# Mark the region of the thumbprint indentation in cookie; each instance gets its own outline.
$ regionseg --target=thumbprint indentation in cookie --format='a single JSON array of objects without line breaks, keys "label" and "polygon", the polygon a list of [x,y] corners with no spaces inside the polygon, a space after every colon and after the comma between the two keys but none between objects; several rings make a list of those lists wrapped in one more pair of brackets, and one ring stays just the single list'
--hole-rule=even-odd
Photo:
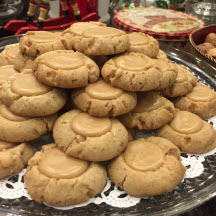
[{"label": "thumbprint indentation in cookie", "polygon": [[88,29],[93,28],[100,26],[104,26],[105,27],[106,25],[102,23],[96,22],[78,22],[73,24],[72,24],[69,29],[70,29],[70,32],[76,35],[81,35],[86,29],[90,30]]},{"label": "thumbprint indentation in cookie", "polygon": [[83,136],[88,136],[93,137],[100,136],[110,131],[112,126],[111,120],[108,118],[101,118],[93,117],[89,115],[86,113],[81,113],[75,117],[71,123],[71,127],[74,132]]},{"label": "thumbprint indentation in cookie", "polygon": [[122,35],[122,31],[119,30],[114,28],[109,27],[103,28],[105,27],[95,27],[97,28],[92,28],[88,29],[85,31],[84,31],[82,35],[85,37],[89,37],[102,38],[111,37],[120,36]]},{"label": "thumbprint indentation in cookie", "polygon": [[103,80],[99,80],[98,82],[91,84],[88,85],[85,90],[87,94],[91,96],[92,98],[106,100],[116,99],[118,97],[123,94],[123,90],[112,86]]},{"label": "thumbprint indentation in cookie", "polygon": [[147,59],[136,56],[124,55],[126,56],[121,56],[118,58],[116,58],[116,66],[121,68],[125,70],[137,71],[141,71],[146,69],[147,65]]},{"label": "thumbprint indentation in cookie", "polygon": [[173,130],[182,134],[191,134],[196,133],[202,129],[203,125],[203,121],[197,116],[189,112],[185,111],[180,111],[178,112],[177,112],[173,120],[171,121],[170,126]]},{"label": "thumbprint indentation in cookie", "polygon": [[143,140],[137,140],[129,143],[123,155],[124,159],[128,166],[130,166],[132,169],[145,172],[149,171],[153,171],[160,168],[165,162],[165,154],[161,148],[157,145],[153,143],[147,142],[143,142]]},{"label": "thumbprint indentation in cookie", "polygon": [[44,84],[37,80],[37,78],[31,73],[27,73],[19,76],[14,80],[13,81],[11,85],[11,88],[13,92],[23,96],[35,96],[39,95],[44,94],[50,91],[52,88]]},{"label": "thumbprint indentation in cookie", "polygon": [[83,174],[87,169],[89,165],[87,161],[82,160],[70,157],[60,150],[56,148],[54,148],[46,154],[45,155],[39,164],[39,169],[41,173],[51,178],[62,179],[71,179],[79,176]]},{"label": "thumbprint indentation in cookie", "polygon": [[[65,69],[63,70],[75,69],[79,68],[85,65],[85,60],[84,62],[83,56],[80,55],[76,53],[66,53],[62,52],[57,55],[54,55],[54,52],[52,58],[50,55],[45,55],[42,60],[42,64],[43,63],[52,68],[57,69]],[[51,57],[51,59],[49,58]]]},{"label": "thumbprint indentation in cookie", "polygon": [[52,42],[58,39],[59,36],[56,34],[51,33],[51,32],[44,31],[40,31],[38,32],[36,31],[31,34],[28,34],[28,39],[32,42],[41,43]]},{"label": "thumbprint indentation in cookie", "polygon": [[148,92],[144,94],[139,94],[138,97],[138,102],[136,106],[132,111],[133,112],[140,113],[145,112],[149,112],[157,109],[163,105],[163,100],[162,102],[161,96],[160,96],[156,93],[152,92]]},{"label": "thumbprint indentation in cookie", "polygon": [[4,118],[11,121],[19,122],[28,120],[30,118],[19,116],[11,112],[6,106],[2,105],[1,104],[0,111],[0,115]]},{"label": "thumbprint indentation in cookie", "polygon": [[213,100],[215,97],[215,93],[210,89],[206,87],[201,85],[198,85],[194,87],[193,91],[186,95],[186,97],[193,101],[207,102]]}]

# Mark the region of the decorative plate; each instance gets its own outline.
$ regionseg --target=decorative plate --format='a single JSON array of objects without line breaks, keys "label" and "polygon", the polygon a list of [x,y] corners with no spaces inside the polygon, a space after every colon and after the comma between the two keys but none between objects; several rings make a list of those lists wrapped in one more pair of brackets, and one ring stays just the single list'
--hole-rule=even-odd
[{"label": "decorative plate", "polygon": [[116,27],[128,32],[136,31],[141,32],[147,33],[160,40],[188,40],[190,33],[194,30],[203,27],[205,24],[199,19],[195,17],[188,14],[172,10],[157,8],[145,8],[134,8],[122,10],[114,14],[113,23]]}]

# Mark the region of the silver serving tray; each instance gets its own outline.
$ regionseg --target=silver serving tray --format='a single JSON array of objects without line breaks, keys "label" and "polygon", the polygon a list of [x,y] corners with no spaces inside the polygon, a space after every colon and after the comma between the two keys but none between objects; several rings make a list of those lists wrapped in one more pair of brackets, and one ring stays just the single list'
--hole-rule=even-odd
[{"label": "silver serving tray", "polygon": [[[72,210],[58,210],[35,202],[24,197],[12,200],[0,199],[0,215],[79,215],[77,216],[88,215],[143,215],[156,216],[167,215],[165,216],[180,214],[202,204],[216,195],[216,154],[209,156],[207,156],[205,162],[203,162],[204,168],[204,172],[196,178],[190,179],[184,179],[184,181],[180,183],[177,189],[165,195],[157,196],[147,199],[143,199],[135,206],[127,208],[116,208],[103,203],[99,205],[91,204],[84,207],[71,209]],[[197,57],[184,51],[170,46],[166,43],[161,43],[161,49],[166,53],[170,60],[178,64],[184,65],[201,79],[215,90],[216,90],[216,69],[211,65]],[[4,48],[5,46],[19,42],[20,35],[18,36],[11,36],[6,38],[0,39],[0,53]],[[38,140],[32,142],[35,143],[45,144],[51,142],[51,136],[44,136]],[[16,175],[11,178],[11,181],[16,181]]]}]

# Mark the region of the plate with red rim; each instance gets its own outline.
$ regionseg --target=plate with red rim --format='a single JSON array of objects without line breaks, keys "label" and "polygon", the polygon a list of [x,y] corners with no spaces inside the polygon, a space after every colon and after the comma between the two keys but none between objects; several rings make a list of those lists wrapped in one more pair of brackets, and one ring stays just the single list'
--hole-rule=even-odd
[{"label": "plate with red rim", "polygon": [[137,31],[135,32],[143,32],[151,35],[157,39],[162,40],[174,40],[181,41],[188,40],[191,32],[195,30],[205,26],[204,22],[196,17],[182,12],[167,9],[155,8],[146,8],[143,7],[139,8],[133,8],[129,9],[121,10],[115,13],[113,19],[113,25],[127,32]]},{"label": "plate with red rim", "polygon": [[206,36],[210,33],[216,33],[216,25],[209,25],[211,26],[204,27],[196,30],[191,33],[189,39],[191,44],[199,53],[207,58],[212,61],[216,63],[216,59],[204,52],[200,50],[197,46],[198,45],[205,42],[205,40]]}]

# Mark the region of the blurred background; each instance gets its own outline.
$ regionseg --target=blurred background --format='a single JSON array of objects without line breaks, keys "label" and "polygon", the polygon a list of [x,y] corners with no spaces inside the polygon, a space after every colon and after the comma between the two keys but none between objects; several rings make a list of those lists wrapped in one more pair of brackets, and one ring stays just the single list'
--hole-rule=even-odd
[{"label": "blurred background", "polygon": [[[208,14],[213,13],[214,16],[216,16],[216,0],[98,0],[98,12],[100,16],[107,16],[107,19],[111,17],[104,13],[109,10],[109,14],[112,16],[114,12],[118,9],[124,8],[124,5],[127,5],[129,8],[134,6],[134,5],[150,7],[158,7],[177,10],[181,11],[185,11],[192,14],[197,15],[199,18],[204,19],[204,16],[208,16]],[[0,0],[0,25],[1,27],[6,24],[9,20],[14,19],[25,19],[29,5],[29,0]],[[45,18],[51,18],[58,17],[60,12],[60,5],[59,0],[51,0],[48,12]],[[36,9],[35,17],[37,17],[39,13],[38,9]],[[87,4],[94,1],[86,0]],[[38,4],[37,8],[41,6]],[[108,20],[104,20],[105,22]]]},{"label": "blurred background", "polygon": [[[207,25],[216,24],[216,0],[76,0],[77,3],[78,1],[79,9],[83,4],[86,11],[84,12],[85,15],[93,11],[97,13],[100,17],[99,21],[107,24],[108,25],[112,25],[112,20],[114,13],[126,8],[141,7],[156,7],[175,10],[188,13],[193,15],[197,17],[203,21]],[[5,30],[4,26],[11,20],[27,20],[27,13],[29,6],[29,0],[0,0],[0,37],[4,37],[7,36],[12,35],[16,32]],[[51,0],[46,13],[45,19],[52,18],[56,18],[64,14],[61,7],[60,0]],[[34,21],[38,19],[40,11],[40,2],[43,0],[32,0],[38,3],[33,17]],[[61,1],[66,1],[69,6],[68,0],[61,0]],[[49,0],[44,0],[44,2],[49,2]],[[28,26],[29,22],[25,25]],[[60,23],[61,25],[65,23]],[[81,14],[83,13],[82,9]]]}]

